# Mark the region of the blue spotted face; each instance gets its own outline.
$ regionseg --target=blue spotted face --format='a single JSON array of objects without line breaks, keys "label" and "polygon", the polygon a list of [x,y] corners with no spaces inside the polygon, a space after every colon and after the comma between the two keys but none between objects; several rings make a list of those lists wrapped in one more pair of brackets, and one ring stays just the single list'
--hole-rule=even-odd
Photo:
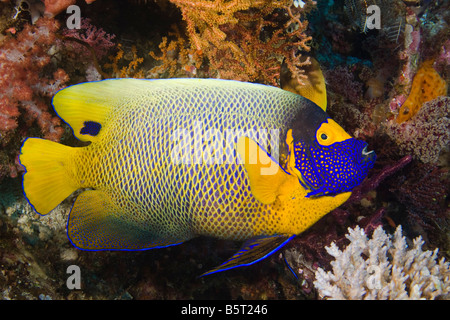
[{"label": "blue spotted face", "polygon": [[350,191],[362,182],[367,175],[370,168],[372,168],[376,157],[374,152],[367,152],[367,143],[353,138],[351,138],[340,142],[336,142],[328,146],[323,146],[317,142],[310,146],[308,151],[303,143],[299,141],[294,145],[295,159],[295,167],[301,173],[304,187],[311,190],[306,197],[314,196],[331,195]]},{"label": "blue spotted face", "polygon": [[315,196],[332,195],[350,191],[364,180],[375,161],[376,157],[375,152],[367,152],[367,143],[353,138],[341,127],[334,121],[327,116],[325,112],[317,108],[308,114],[307,120],[303,117],[296,121],[294,129],[288,132],[287,142],[289,147],[290,153],[289,167],[299,178],[300,183],[309,191],[307,197]]}]

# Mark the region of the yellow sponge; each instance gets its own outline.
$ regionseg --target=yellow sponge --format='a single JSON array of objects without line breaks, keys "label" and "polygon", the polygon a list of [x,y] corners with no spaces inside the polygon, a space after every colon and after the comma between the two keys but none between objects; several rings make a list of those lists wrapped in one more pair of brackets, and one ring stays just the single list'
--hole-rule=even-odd
[{"label": "yellow sponge", "polygon": [[445,96],[447,93],[447,84],[445,80],[440,77],[440,76],[433,67],[434,60],[427,60],[422,65],[415,76],[413,80],[411,91],[407,99],[401,107],[397,119],[397,123],[401,123],[408,120],[415,115],[424,103],[432,100],[440,96]]}]

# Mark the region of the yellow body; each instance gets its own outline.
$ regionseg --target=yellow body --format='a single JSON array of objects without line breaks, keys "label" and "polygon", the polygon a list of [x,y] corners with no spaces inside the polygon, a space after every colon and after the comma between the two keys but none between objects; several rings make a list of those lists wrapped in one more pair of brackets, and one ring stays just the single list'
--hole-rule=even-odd
[{"label": "yellow body", "polygon": [[[28,139],[24,144],[20,159],[27,171],[24,177],[24,188],[27,198],[39,213],[46,214],[78,188],[90,188],[79,195],[72,209],[68,226],[69,237],[76,246],[83,249],[142,249],[178,243],[200,235],[239,240],[265,235],[292,235],[301,233],[326,214],[347,200],[351,192],[347,192],[334,196],[306,197],[307,192],[299,182],[299,178],[289,166],[289,145],[284,149],[289,122],[305,108],[311,107],[311,102],[300,96],[277,88],[231,81],[211,80],[163,80],[147,81],[127,79],[105,81],[99,91],[98,83],[88,83],[71,87],[61,91],[54,97],[55,110],[72,128],[79,139],[92,142],[86,147],[74,148],[39,139]],[[208,132],[225,132],[234,129],[232,143],[221,143],[211,138]],[[92,135],[80,133],[87,120],[102,124],[100,133]],[[273,155],[277,148],[270,138],[277,131],[276,140],[281,139],[280,152],[286,162],[280,163],[265,151]],[[204,138],[186,142],[181,133],[202,132]],[[276,174],[261,175],[261,168],[276,168]],[[256,162],[243,161],[254,152],[258,153]],[[334,139],[339,142],[349,136],[339,127],[343,134]]]}]

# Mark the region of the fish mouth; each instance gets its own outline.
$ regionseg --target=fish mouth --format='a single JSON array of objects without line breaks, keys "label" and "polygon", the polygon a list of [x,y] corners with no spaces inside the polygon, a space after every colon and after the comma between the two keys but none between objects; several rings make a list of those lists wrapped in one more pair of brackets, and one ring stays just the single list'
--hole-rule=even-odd
[{"label": "fish mouth", "polygon": [[364,158],[364,160],[369,161],[374,161],[376,156],[374,151],[367,151],[367,145],[362,149],[361,153]]}]

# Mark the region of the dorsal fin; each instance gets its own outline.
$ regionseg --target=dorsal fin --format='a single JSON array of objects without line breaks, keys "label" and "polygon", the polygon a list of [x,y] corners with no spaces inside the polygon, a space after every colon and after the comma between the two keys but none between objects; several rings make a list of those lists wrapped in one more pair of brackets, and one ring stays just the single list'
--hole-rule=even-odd
[{"label": "dorsal fin", "polygon": [[[303,85],[299,83],[297,79],[293,77],[290,71],[285,63],[283,63],[282,67],[280,80],[282,89],[298,94],[310,100],[326,111],[327,103],[327,98],[325,80],[318,61],[311,57],[309,57],[311,62],[312,63],[303,67],[306,77],[306,79],[301,79]],[[307,57],[302,60],[306,60]]]},{"label": "dorsal fin", "polygon": [[103,128],[108,120],[108,115],[113,114],[114,108],[121,105],[123,101],[144,86],[148,89],[148,83],[134,79],[110,79],[101,81],[84,83],[71,86],[57,92],[53,99],[52,103],[56,112],[73,130],[76,137],[83,141],[96,141],[101,133]]}]

